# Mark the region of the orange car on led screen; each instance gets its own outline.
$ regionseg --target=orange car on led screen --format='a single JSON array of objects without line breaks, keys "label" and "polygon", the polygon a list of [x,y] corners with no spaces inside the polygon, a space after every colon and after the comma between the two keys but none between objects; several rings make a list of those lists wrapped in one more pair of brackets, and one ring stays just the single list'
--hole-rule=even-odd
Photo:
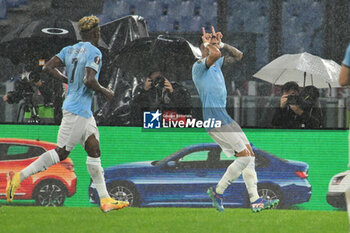
[{"label": "orange car on led screen", "polygon": [[[75,194],[76,190],[77,178],[74,169],[72,159],[68,158],[59,163],[48,168],[47,170],[34,175],[22,181],[21,185],[17,190],[13,200],[27,200],[34,199],[37,205],[46,206],[63,206],[66,197],[70,197]],[[6,199],[6,191],[7,178],[10,173],[18,172],[33,162],[44,152],[55,148],[57,144],[38,140],[18,139],[0,138],[0,199]]]}]

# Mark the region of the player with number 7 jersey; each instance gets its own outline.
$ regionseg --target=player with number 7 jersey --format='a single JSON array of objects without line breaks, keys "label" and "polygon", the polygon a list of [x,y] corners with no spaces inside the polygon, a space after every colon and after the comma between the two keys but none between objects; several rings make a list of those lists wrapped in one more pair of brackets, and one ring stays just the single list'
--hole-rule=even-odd
[{"label": "player with number 7 jersey", "polygon": [[102,64],[102,55],[99,49],[91,44],[90,42],[80,42],[72,46],[68,46],[62,49],[61,52],[56,55],[66,66],[66,73],[68,80],[68,92],[62,108],[62,109],[76,114],[87,118],[92,115],[91,108],[94,91],[86,86],[84,84],[85,68],[88,67],[96,71],[96,79],[98,79]]},{"label": "player with number 7 jersey", "polygon": [[[99,133],[91,109],[94,91],[102,93],[107,99],[112,100],[114,95],[112,91],[103,87],[98,83],[98,79],[101,67],[102,54],[96,46],[100,37],[99,19],[95,16],[88,16],[82,18],[78,23],[79,30],[83,41],[71,46],[64,47],[57,55],[52,58],[44,65],[43,70],[53,77],[58,79],[68,84],[68,92],[63,105],[63,116],[57,138],[57,147],[40,155],[39,158],[21,171],[9,177],[6,189],[6,197],[10,203],[14,197],[16,189],[20,186],[21,181],[32,175],[45,170],[55,164],[66,159],[75,146],[80,142],[88,154],[86,165],[87,164],[88,171],[96,188],[101,201],[100,205],[102,212],[107,212],[120,209],[130,205],[127,201],[112,199],[107,191],[100,159]],[[66,75],[60,72],[57,68],[63,65],[66,67]]]}]

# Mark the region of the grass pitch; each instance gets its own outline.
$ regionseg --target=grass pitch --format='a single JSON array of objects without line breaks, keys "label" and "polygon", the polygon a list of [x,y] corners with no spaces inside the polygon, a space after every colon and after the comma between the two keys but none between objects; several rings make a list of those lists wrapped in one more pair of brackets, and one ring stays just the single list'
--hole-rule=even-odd
[{"label": "grass pitch", "polygon": [[222,214],[211,208],[127,208],[120,210],[107,213],[103,213],[96,207],[60,207],[55,208],[45,207],[2,206],[0,209],[0,233],[39,233],[43,232],[58,233],[91,233],[101,232],[142,233],[197,233],[222,232],[229,233],[233,232],[242,233],[272,233],[276,232],[287,233],[298,233],[302,232],[306,233],[321,232],[337,233],[348,232],[347,212],[343,211],[318,211],[296,210],[268,210],[258,213],[253,213],[248,209],[227,209]]}]

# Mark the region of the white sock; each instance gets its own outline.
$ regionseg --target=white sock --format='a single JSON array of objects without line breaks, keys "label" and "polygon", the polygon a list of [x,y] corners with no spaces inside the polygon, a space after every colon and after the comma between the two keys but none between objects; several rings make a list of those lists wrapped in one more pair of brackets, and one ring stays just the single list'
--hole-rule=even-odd
[{"label": "white sock", "polygon": [[242,170],[244,170],[246,168],[250,161],[252,157],[248,156],[243,156],[245,157],[237,157],[233,163],[228,167],[225,173],[219,182],[216,188],[216,193],[221,194],[223,194],[227,187],[238,178],[241,174]]},{"label": "white sock", "polygon": [[22,181],[28,177],[34,174],[38,173],[47,169],[51,166],[60,162],[59,156],[58,156],[57,152],[53,149],[48,151],[47,151],[41,155],[40,155],[38,159],[33,162],[28,166],[21,171],[20,174],[20,180]]},{"label": "white sock", "polygon": [[88,155],[86,164],[87,164],[88,171],[92,179],[93,183],[97,190],[100,199],[109,197],[105,182],[103,169],[101,166],[101,162],[100,158],[94,158],[89,156]]},{"label": "white sock", "polygon": [[251,203],[257,200],[259,197],[257,189],[257,175],[255,169],[255,156],[254,158],[253,156],[251,161],[246,168],[242,171],[242,175],[248,192],[249,198]]}]

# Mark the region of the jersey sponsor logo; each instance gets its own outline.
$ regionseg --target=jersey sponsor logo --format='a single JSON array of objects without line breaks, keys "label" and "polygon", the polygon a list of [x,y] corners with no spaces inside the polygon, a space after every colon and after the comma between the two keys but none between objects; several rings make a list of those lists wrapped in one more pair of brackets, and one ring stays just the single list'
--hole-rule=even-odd
[{"label": "jersey sponsor logo", "polygon": [[42,32],[47,34],[56,35],[61,35],[68,34],[69,32],[68,30],[61,28],[45,28],[41,29]]}]

